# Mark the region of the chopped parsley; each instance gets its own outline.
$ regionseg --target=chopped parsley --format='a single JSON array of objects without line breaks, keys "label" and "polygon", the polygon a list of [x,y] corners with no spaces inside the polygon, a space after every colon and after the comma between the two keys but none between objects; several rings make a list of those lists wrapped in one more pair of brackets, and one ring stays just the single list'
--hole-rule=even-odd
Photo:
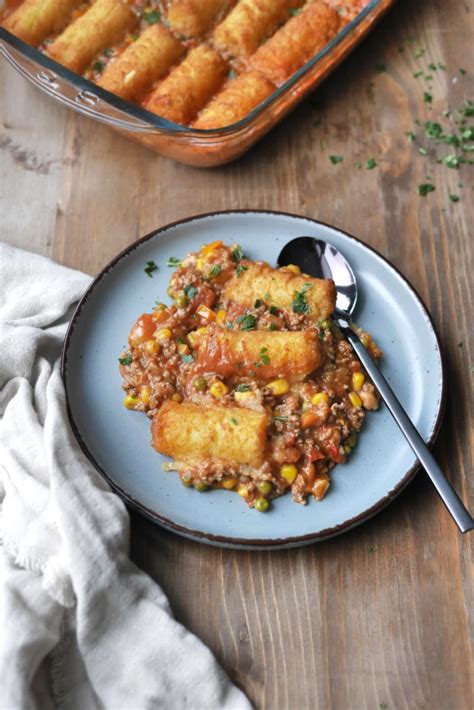
[{"label": "chopped parsley", "polygon": [[275,306],[271,306],[269,310],[270,314],[275,315],[279,314],[278,313],[278,308]]},{"label": "chopped parsley", "polygon": [[183,354],[185,355],[181,355],[181,358],[184,363],[190,363],[194,361],[193,355],[191,354]]},{"label": "chopped parsley", "polygon": [[181,260],[177,258],[172,256],[173,257],[169,257],[167,264],[168,267],[175,268],[181,266]]},{"label": "chopped parsley", "polygon": [[423,95],[423,99],[425,103],[432,103],[432,95],[428,92],[425,91]]},{"label": "chopped parsley", "polygon": [[236,274],[237,278],[240,278],[244,272],[248,270],[248,266],[243,265],[239,263],[236,269]]},{"label": "chopped parsley", "polygon": [[437,71],[437,68],[435,64],[431,62],[428,66],[428,68],[432,71]]},{"label": "chopped parsley", "polygon": [[428,152],[426,148],[420,147],[418,150],[418,152],[422,155],[426,156]]},{"label": "chopped parsley", "polygon": [[244,258],[244,254],[239,244],[232,250],[231,254],[231,258],[232,258],[234,262],[238,263]]},{"label": "chopped parsley", "polygon": [[332,164],[334,165],[342,162],[343,160],[343,156],[339,155],[330,155],[329,158]]},{"label": "chopped parsley", "polygon": [[261,299],[256,299],[254,303],[254,308],[258,308],[262,306],[263,302]]},{"label": "chopped parsley", "polygon": [[253,315],[248,314],[239,316],[236,320],[239,325],[241,330],[245,330],[246,331],[255,329],[257,318]]},{"label": "chopped parsley", "polygon": [[303,314],[309,313],[310,309],[308,302],[307,304],[306,295],[307,291],[311,288],[311,284],[304,284],[301,291],[295,292],[292,304],[292,309],[294,313]]},{"label": "chopped parsley", "polygon": [[438,123],[430,121],[426,121],[424,124],[425,132],[428,137],[436,138],[436,139],[440,138],[443,132],[442,126]]},{"label": "chopped parsley", "polygon": [[250,390],[251,389],[250,385],[242,383],[238,385],[237,386],[235,389],[236,392],[246,392]]},{"label": "chopped parsley", "polygon": [[146,267],[145,265],[144,271],[150,279],[151,277],[152,279],[152,274],[159,268],[153,260],[150,260],[146,262]]},{"label": "chopped parsley", "polygon": [[236,425],[238,424],[238,420],[234,417],[231,418],[231,424],[232,422],[235,426]]},{"label": "chopped parsley", "polygon": [[376,166],[377,168],[377,163],[374,158],[369,158],[365,163],[365,169],[370,170],[375,168]]},{"label": "chopped parsley", "polygon": [[416,59],[420,58],[425,54],[425,50],[420,48],[416,50],[415,55],[414,55]]},{"label": "chopped parsley", "polygon": [[222,272],[222,268],[221,265],[217,264],[214,266],[213,266],[209,273],[209,277],[214,278],[212,277],[216,277]]},{"label": "chopped parsley", "polygon": [[149,25],[154,24],[160,21],[161,17],[161,13],[155,10],[153,10],[148,12],[144,13],[144,18]]},{"label": "chopped parsley", "polygon": [[459,72],[461,75],[465,75],[467,73],[465,69],[461,68],[460,67]]},{"label": "chopped parsley", "polygon": [[460,197],[457,195],[453,194],[449,194],[449,200],[450,198],[451,202],[456,203],[460,201]]},{"label": "chopped parsley", "polygon": [[190,300],[197,294],[198,290],[195,286],[191,285],[188,285],[184,287],[184,291],[189,300]]},{"label": "chopped parsley", "polygon": [[231,79],[235,79],[237,76],[237,72],[233,69],[231,69],[228,74],[228,78]]},{"label": "chopped parsley", "polygon": [[270,331],[274,331],[278,330],[278,325],[272,322],[273,323],[270,323],[269,328]]},{"label": "chopped parsley", "polygon": [[232,321],[228,321],[226,325],[226,328],[230,330],[233,329],[234,325]]},{"label": "chopped parsley", "polygon": [[377,547],[375,546],[370,546],[368,549],[368,554],[374,554],[377,549]]},{"label": "chopped parsley", "polygon": [[426,184],[420,184],[417,189],[417,193],[421,196],[423,197],[427,195],[429,193],[434,191],[435,190],[435,186],[433,184],[429,183],[424,183]]},{"label": "chopped parsley", "polygon": [[127,353],[127,355],[123,358],[119,358],[119,363],[123,366],[127,366],[131,364],[132,362],[132,357],[131,353]]},{"label": "chopped parsley", "polygon": [[302,10],[302,8],[294,8],[289,11],[290,16],[294,17],[300,14]]},{"label": "chopped parsley", "polygon": [[269,365],[270,363],[270,359],[267,353],[268,353],[268,348],[266,347],[262,347],[262,348],[259,355],[259,361],[254,364],[258,367],[260,367],[264,365]]},{"label": "chopped parsley", "polygon": [[288,420],[288,417],[279,415],[276,415],[272,418],[276,421],[280,421],[283,422]]},{"label": "chopped parsley", "polygon": [[264,300],[266,301],[270,300],[270,294],[269,292],[265,292],[264,296]]},{"label": "chopped parsley", "polygon": [[413,74],[414,78],[420,78],[418,77],[422,76],[423,72],[422,71],[418,71]]},{"label": "chopped parsley", "polygon": [[444,157],[443,157],[442,161],[448,168],[457,169],[458,169],[460,164],[464,161],[460,158],[455,155],[448,155]]},{"label": "chopped parsley", "polygon": [[413,142],[416,140],[416,136],[414,132],[410,131],[409,131],[405,133],[409,141]]},{"label": "chopped parsley", "polygon": [[93,65],[92,68],[94,72],[98,72],[99,73],[103,71],[104,67],[104,63],[100,61],[96,61]]}]

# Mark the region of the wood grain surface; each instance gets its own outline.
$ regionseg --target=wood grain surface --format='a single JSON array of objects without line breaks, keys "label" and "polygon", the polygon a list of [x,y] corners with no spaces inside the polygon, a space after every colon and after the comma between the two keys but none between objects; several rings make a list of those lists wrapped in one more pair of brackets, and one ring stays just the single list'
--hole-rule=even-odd
[{"label": "wood grain surface", "polygon": [[[93,274],[130,241],[170,221],[201,212],[231,208],[265,208],[297,212],[337,225],[377,248],[405,274],[426,301],[440,333],[448,372],[447,411],[435,453],[462,498],[474,509],[472,388],[474,359],[472,277],[474,269],[472,249],[472,165],[452,170],[417,152],[425,142],[411,143],[405,135],[420,120],[437,120],[444,109],[454,109],[473,96],[473,4],[465,0],[400,0],[379,26],[324,85],[247,155],[233,165],[205,171],[175,164],[125,140],[104,127],[55,105],[3,63],[0,69],[1,235],[10,243],[52,256],[62,263]],[[258,708],[298,710],[401,710],[405,709],[468,710],[474,706],[473,616],[473,536],[461,537],[422,472],[386,511],[346,536],[305,548],[278,552],[238,552],[211,548],[177,538],[132,514],[132,557],[166,590],[177,618],[209,645],[225,669]],[[437,189],[424,197],[417,196],[417,185],[431,181]],[[372,170],[354,168],[371,157],[378,163]],[[447,71],[427,69],[430,62],[445,64]],[[343,155],[344,161],[333,166],[328,156]],[[448,194],[460,194],[460,202],[451,202]],[[431,104],[423,99],[424,90],[433,96]]]}]

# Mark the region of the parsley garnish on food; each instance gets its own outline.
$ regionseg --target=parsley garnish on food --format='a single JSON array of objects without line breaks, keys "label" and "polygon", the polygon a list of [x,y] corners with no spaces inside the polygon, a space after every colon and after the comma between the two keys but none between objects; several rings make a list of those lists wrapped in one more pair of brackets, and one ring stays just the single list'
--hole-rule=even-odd
[{"label": "parsley garnish on food", "polygon": [[288,417],[284,416],[276,415],[272,418],[277,421],[283,421],[281,422],[287,421]]},{"label": "parsley garnish on food", "polygon": [[170,257],[169,258],[167,264],[168,267],[173,267],[171,268],[179,267],[181,264],[181,260],[180,260],[177,258],[172,256]]},{"label": "parsley garnish on food", "polygon": [[212,277],[216,277],[221,273],[222,269],[221,265],[217,264],[214,266],[213,266],[209,273],[209,277],[214,278]]},{"label": "parsley garnish on food", "polygon": [[239,245],[238,245],[231,251],[231,256],[234,262],[239,263],[244,257],[243,251]]},{"label": "parsley garnish on food", "polygon": [[123,358],[119,358],[119,363],[123,366],[127,366],[131,364],[132,362],[132,357],[131,353],[127,353],[127,355]]},{"label": "parsley garnish on food", "polygon": [[233,329],[234,325],[232,321],[228,321],[226,325],[227,329]]},{"label": "parsley garnish on food", "polygon": [[329,158],[332,164],[334,165],[339,163],[343,161],[343,156],[339,155],[330,155]]},{"label": "parsley garnish on food", "polygon": [[374,158],[369,158],[365,163],[365,168],[368,170],[375,169],[373,168],[377,167],[377,163]]},{"label": "parsley garnish on food", "polygon": [[255,365],[258,367],[260,367],[264,365],[269,365],[270,363],[270,359],[267,353],[268,353],[268,348],[266,347],[262,347],[262,348],[259,355],[260,359],[259,360]]},{"label": "parsley garnish on food", "polygon": [[243,273],[243,272],[248,270],[248,266],[243,265],[239,263],[236,269],[236,275],[239,279]]},{"label": "parsley garnish on food", "polygon": [[240,392],[246,392],[250,390],[250,385],[244,383],[240,383],[235,389],[235,391]]},{"label": "parsley garnish on food", "polygon": [[92,68],[94,72],[102,72],[104,68],[104,64],[100,61],[96,61],[93,65]]},{"label": "parsley garnish on food", "polygon": [[295,292],[292,304],[292,309],[294,313],[303,314],[307,314],[310,310],[309,304],[307,303],[305,295],[307,291],[311,288],[311,284],[304,284],[300,291]]},{"label": "parsley garnish on food", "polygon": [[416,50],[415,55],[414,55],[416,59],[420,58],[424,55],[425,51],[426,50],[419,48],[421,49]]},{"label": "parsley garnish on food", "polygon": [[302,8],[294,8],[289,11],[290,16],[294,17],[300,14],[302,10]]},{"label": "parsley garnish on food", "polygon": [[261,299],[256,299],[254,303],[254,308],[260,308],[258,307],[262,306],[263,302]]},{"label": "parsley garnish on food", "polygon": [[195,286],[191,285],[188,285],[184,287],[184,291],[189,300],[190,300],[197,294],[198,290]]},{"label": "parsley garnish on food", "polygon": [[191,354],[183,354],[185,355],[181,355],[181,357],[182,361],[186,363],[190,363],[194,361],[193,355]]},{"label": "parsley garnish on food", "polygon": [[271,306],[269,310],[270,314],[275,315],[279,314],[278,313],[278,308],[275,306]]},{"label": "parsley garnish on food", "polygon": [[269,328],[270,331],[274,331],[278,330],[278,325],[272,322],[273,323],[270,323]]},{"label": "parsley garnish on food", "polygon": [[257,319],[254,315],[248,314],[240,316],[235,320],[239,323],[241,330],[253,330],[255,327]]},{"label": "parsley garnish on food", "polygon": [[433,184],[429,183],[424,183],[426,184],[420,184],[417,189],[417,193],[421,196],[425,196],[429,193],[434,191],[435,190],[435,186]]},{"label": "parsley garnish on food", "polygon": [[237,425],[238,424],[238,420],[234,417],[233,418],[232,416],[231,421],[234,425]]},{"label": "parsley garnish on food", "polygon": [[458,157],[454,155],[446,155],[442,160],[442,161],[448,168],[457,169],[459,168],[460,163],[462,163],[463,159]]},{"label": "parsley garnish on food", "polygon": [[160,21],[161,17],[161,13],[155,10],[151,10],[153,11],[147,12],[144,15],[144,19],[150,24],[154,24]]},{"label": "parsley garnish on food", "polygon": [[147,260],[144,270],[148,277],[152,278],[152,274],[159,268],[153,260],[149,260],[148,262]]}]

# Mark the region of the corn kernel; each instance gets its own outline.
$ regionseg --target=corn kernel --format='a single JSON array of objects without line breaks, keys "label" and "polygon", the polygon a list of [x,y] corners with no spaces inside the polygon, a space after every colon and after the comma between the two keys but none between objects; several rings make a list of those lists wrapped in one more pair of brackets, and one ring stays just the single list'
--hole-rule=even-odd
[{"label": "corn kernel", "polygon": [[317,406],[323,404],[329,405],[329,396],[324,392],[320,392],[313,395],[313,396],[311,400],[313,405]]},{"label": "corn kernel", "polygon": [[237,479],[235,478],[227,478],[222,481],[222,487],[228,490],[232,490],[235,487],[237,483]]},{"label": "corn kernel", "polygon": [[160,344],[155,340],[149,340],[145,342],[144,347],[147,353],[151,355],[156,354],[159,352],[160,348]]},{"label": "corn kernel", "polygon": [[361,389],[365,381],[365,375],[361,372],[357,372],[353,373],[352,378],[352,382],[353,390],[357,392],[359,392]]},{"label": "corn kernel", "polygon": [[178,393],[174,393],[171,397],[171,400],[175,402],[180,403],[184,400],[183,399],[182,395]]},{"label": "corn kernel", "polygon": [[149,385],[145,385],[141,387],[140,392],[140,398],[143,403],[146,407],[149,403],[151,393],[151,389]]},{"label": "corn kernel", "polygon": [[362,404],[362,402],[359,396],[356,392],[353,391],[349,393],[349,399],[354,408],[361,408]]},{"label": "corn kernel", "polygon": [[255,399],[255,393],[253,390],[249,390],[244,392],[236,391],[234,393],[234,397],[237,402],[243,402]]},{"label": "corn kernel", "polygon": [[130,410],[134,410],[139,401],[138,397],[131,395],[127,395],[124,399],[123,403],[126,408]]},{"label": "corn kernel", "polygon": [[158,330],[155,337],[160,341],[163,340],[167,340],[171,339],[172,335],[172,331],[168,328],[163,328]]},{"label": "corn kernel", "polygon": [[212,396],[216,398],[222,398],[230,390],[224,383],[220,381],[216,381],[210,386],[209,390]]},{"label": "corn kernel", "polygon": [[240,485],[237,490],[238,495],[244,498],[246,498],[249,496],[249,492],[248,488],[244,485]]},{"label": "corn kernel", "polygon": [[286,270],[290,271],[295,274],[298,275],[301,273],[301,270],[299,266],[292,264],[290,264],[283,268],[287,269]]},{"label": "corn kernel", "polygon": [[202,272],[204,270],[205,266],[205,262],[204,258],[200,257],[199,257],[196,262],[196,268],[197,270]]},{"label": "corn kernel", "polygon": [[267,384],[268,390],[269,388],[274,396],[281,396],[289,392],[290,386],[288,380],[282,378],[282,379],[273,380]]},{"label": "corn kernel", "polygon": [[214,321],[216,319],[216,315],[215,312],[202,303],[198,308],[196,312],[200,316],[206,320],[210,321]]},{"label": "corn kernel", "polygon": [[227,311],[223,309],[219,309],[217,312],[216,317],[216,322],[218,323],[224,323],[227,317]]},{"label": "corn kernel", "polygon": [[348,444],[344,444],[343,448],[346,455],[350,454],[352,450],[352,449]]},{"label": "corn kernel", "polygon": [[189,354],[190,350],[189,346],[185,343],[179,343],[177,347],[178,354],[183,355]]},{"label": "corn kernel", "polygon": [[270,505],[269,501],[265,498],[263,497],[259,497],[255,502],[255,509],[260,512],[266,512],[268,509]]},{"label": "corn kernel", "polygon": [[281,467],[280,472],[281,476],[290,484],[292,484],[296,478],[298,471],[297,467],[293,464],[286,464]]}]

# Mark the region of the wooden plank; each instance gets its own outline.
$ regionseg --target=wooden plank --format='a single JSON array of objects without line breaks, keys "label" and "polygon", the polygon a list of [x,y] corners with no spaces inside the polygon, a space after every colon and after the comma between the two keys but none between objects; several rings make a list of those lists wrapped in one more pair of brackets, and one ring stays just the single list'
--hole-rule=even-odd
[{"label": "wooden plank", "polygon": [[[446,108],[454,108],[473,95],[472,69],[464,78],[458,73],[469,57],[472,34],[472,4],[453,0],[416,3],[400,0],[390,14],[328,82],[247,155],[232,165],[205,171],[182,166],[155,155],[100,126],[55,106],[7,68],[1,69],[2,100],[2,189],[4,230],[7,241],[50,254],[69,265],[94,273],[130,241],[164,223],[200,212],[234,208],[282,209],[312,216],[352,232],[390,258],[411,281],[428,304],[441,335],[448,371],[448,397],[445,421],[434,453],[465,500],[474,508],[472,469],[472,376],[469,369],[474,363],[472,323],[472,168],[449,170],[420,155],[405,135],[417,120],[433,120]],[[177,618],[201,637],[211,648],[232,678],[246,691],[257,708],[310,710],[413,709],[469,710],[474,704],[472,537],[460,537],[426,478],[421,474],[385,512],[353,532],[319,545],[291,551],[241,552],[215,549],[176,538],[132,514],[132,558],[164,587]],[[432,83],[413,75],[433,61],[445,64],[448,71],[436,70]],[[415,192],[430,174],[437,190],[422,199]],[[353,163],[374,157],[379,165],[374,170],[356,169]],[[423,92],[431,84],[432,108],[423,100]],[[342,154],[345,161],[333,166],[328,156]],[[449,193],[462,196],[457,204],[450,202]],[[12,144],[27,152],[18,159]],[[414,57],[418,48],[425,49],[424,57]]]}]

